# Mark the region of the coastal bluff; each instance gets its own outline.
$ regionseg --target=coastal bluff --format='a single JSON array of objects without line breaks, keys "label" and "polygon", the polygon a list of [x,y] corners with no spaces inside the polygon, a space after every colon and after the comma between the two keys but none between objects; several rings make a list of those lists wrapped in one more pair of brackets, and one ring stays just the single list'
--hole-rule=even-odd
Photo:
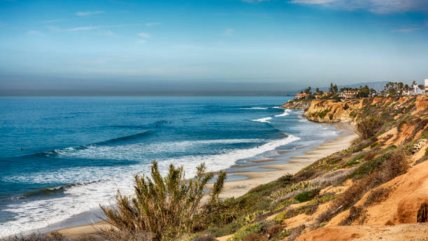
[{"label": "coastal bluff", "polygon": [[[324,211],[309,215],[305,214],[298,219],[296,217],[283,221],[290,226],[301,227],[303,230],[296,240],[378,240],[425,240],[428,236],[428,180],[428,113],[428,96],[424,95],[417,96],[359,98],[339,101],[333,100],[294,100],[284,104],[283,108],[303,109],[305,118],[315,122],[328,123],[348,122],[356,126],[364,124],[366,119],[377,119],[376,131],[374,135],[369,138],[361,138],[355,141],[353,147],[358,146],[365,142],[370,143],[352,154],[349,159],[342,155],[341,159],[348,159],[347,165],[339,167],[335,164],[337,170],[349,170],[352,165],[357,171],[353,170],[352,178],[340,184],[322,189],[321,193],[334,190],[339,199],[323,206]],[[395,163],[398,159],[402,160],[400,166]],[[392,171],[396,174],[386,178]],[[334,173],[332,170],[326,173]]]},{"label": "coastal bluff", "polygon": [[359,119],[364,118],[362,111],[370,107],[375,107],[381,109],[392,107],[398,109],[406,105],[410,108],[415,106],[415,113],[413,114],[422,113],[428,110],[428,96],[421,95],[419,96],[406,96],[396,99],[397,98],[385,97],[362,98],[339,101],[335,100],[292,100],[283,104],[283,108],[297,110],[304,110],[304,117],[312,121],[322,123],[328,123],[347,122],[354,123]]}]

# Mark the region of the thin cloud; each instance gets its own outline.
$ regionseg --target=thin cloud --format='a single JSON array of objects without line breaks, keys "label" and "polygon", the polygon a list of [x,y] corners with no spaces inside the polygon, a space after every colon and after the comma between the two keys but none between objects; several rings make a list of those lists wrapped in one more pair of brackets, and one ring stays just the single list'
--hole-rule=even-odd
[{"label": "thin cloud", "polygon": [[428,12],[428,0],[291,0],[290,2],[295,4],[310,5],[316,5],[330,7],[338,9],[351,10],[366,10],[378,14],[387,14],[405,12]]},{"label": "thin cloud", "polygon": [[117,24],[115,25],[96,25],[80,26],[70,27],[66,28],[62,27],[48,26],[47,28],[52,31],[61,32],[73,32],[90,31],[99,30],[104,29],[102,30],[110,31],[111,28],[119,28],[131,26],[141,26],[141,24]]},{"label": "thin cloud", "polygon": [[81,17],[86,17],[96,15],[103,14],[104,12],[105,11],[101,11],[97,10],[98,11],[79,11],[75,13],[76,16]]},{"label": "thin cloud", "polygon": [[139,42],[143,43],[147,42],[147,40],[151,38],[151,34],[145,32],[141,32],[136,35],[139,37]]},{"label": "thin cloud", "polygon": [[50,31],[51,30],[58,32],[73,32],[90,31],[100,29],[100,26],[79,26],[75,27],[67,28],[49,27]]},{"label": "thin cloud", "polygon": [[425,28],[425,26],[418,26],[414,27],[405,27],[393,29],[392,32],[399,33],[410,33],[415,32],[421,30]]}]

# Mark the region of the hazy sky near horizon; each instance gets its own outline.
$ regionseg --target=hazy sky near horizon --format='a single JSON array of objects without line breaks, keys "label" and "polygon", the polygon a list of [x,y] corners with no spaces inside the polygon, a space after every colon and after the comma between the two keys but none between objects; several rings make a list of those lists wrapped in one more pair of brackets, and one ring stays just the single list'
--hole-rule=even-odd
[{"label": "hazy sky near horizon", "polygon": [[240,90],[244,83],[247,90],[262,91],[297,89],[309,84],[316,86],[327,86],[331,81],[342,84],[377,81],[406,81],[428,79],[428,0],[181,0],[96,0],[92,1],[38,0],[0,0],[0,94],[19,92],[80,91],[104,91],[109,94],[118,91],[158,91],[163,89],[178,90]]}]

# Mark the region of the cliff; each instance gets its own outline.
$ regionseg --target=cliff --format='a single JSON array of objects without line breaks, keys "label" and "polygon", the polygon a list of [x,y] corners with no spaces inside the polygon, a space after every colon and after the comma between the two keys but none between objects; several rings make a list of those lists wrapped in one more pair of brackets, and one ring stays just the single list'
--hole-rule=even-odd
[{"label": "cliff", "polygon": [[[245,221],[233,235],[230,240],[369,240],[381,238],[385,240],[422,240],[428,236],[428,226],[421,224],[428,221],[428,96],[409,96],[400,98],[366,98],[340,101],[330,100],[296,100],[285,103],[283,108],[303,109],[305,117],[312,121],[326,123],[348,122],[353,124],[360,137],[348,148],[323,158],[304,168],[294,175],[287,175],[271,183],[256,188],[243,197],[237,200],[239,211]],[[235,209],[226,208],[227,213]],[[236,226],[237,221],[231,223]]]},{"label": "cliff", "polygon": [[[338,122],[351,122],[358,125],[368,118],[378,118],[381,124],[376,133],[370,138],[357,140],[353,147],[359,149],[350,156],[342,155],[335,162],[348,161],[346,165],[334,165],[343,170],[349,170],[353,165],[354,169],[350,177],[335,187],[328,186],[320,192],[334,190],[337,199],[324,206],[322,211],[311,215],[297,224],[305,227],[298,240],[372,240],[376,237],[380,237],[384,240],[422,239],[428,237],[428,226],[417,224],[428,222],[428,154],[428,97],[424,96],[395,98],[382,98],[362,99],[338,102],[330,100],[313,100],[306,109],[304,115],[312,121],[329,123]],[[295,221],[287,220],[288,224],[296,225]],[[361,147],[363,142],[368,142]]]}]

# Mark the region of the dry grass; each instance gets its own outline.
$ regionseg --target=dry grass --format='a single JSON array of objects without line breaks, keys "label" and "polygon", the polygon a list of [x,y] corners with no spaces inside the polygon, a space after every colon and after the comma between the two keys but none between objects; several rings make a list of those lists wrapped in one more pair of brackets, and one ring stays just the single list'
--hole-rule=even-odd
[{"label": "dry grass", "polygon": [[358,219],[359,219],[364,211],[364,208],[360,207],[359,207],[354,206],[349,209],[349,215],[343,220],[338,224],[341,225],[349,225],[351,224]]},{"label": "dry grass", "polygon": [[293,241],[295,240],[302,234],[306,227],[304,226],[306,225],[301,225],[291,230],[291,232],[287,239],[287,241]]},{"label": "dry grass", "polygon": [[373,204],[378,203],[386,199],[387,199],[388,196],[391,190],[392,189],[386,188],[378,188],[369,193],[366,200],[364,204],[364,206],[369,206]]},{"label": "dry grass", "polygon": [[417,216],[417,222],[420,223],[424,223],[428,222],[428,204],[426,203],[422,203],[418,211]]}]

